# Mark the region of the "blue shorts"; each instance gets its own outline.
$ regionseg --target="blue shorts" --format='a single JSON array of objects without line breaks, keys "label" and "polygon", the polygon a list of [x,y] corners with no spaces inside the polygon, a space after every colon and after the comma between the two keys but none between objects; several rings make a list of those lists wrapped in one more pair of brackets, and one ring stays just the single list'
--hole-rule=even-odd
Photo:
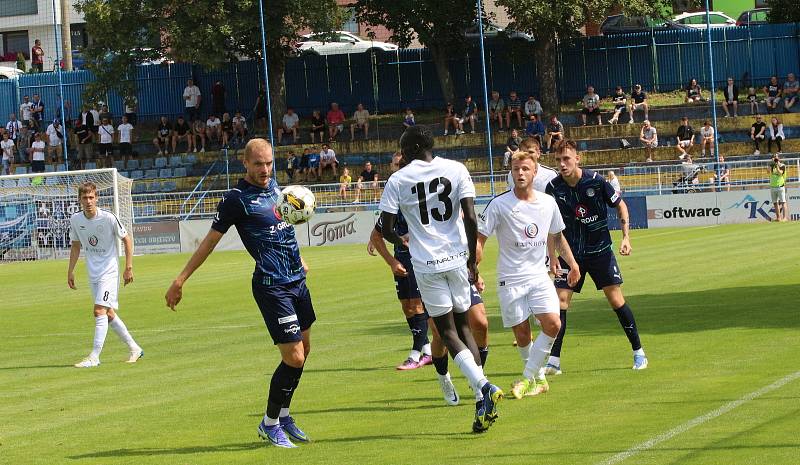
[{"label": "blue shorts", "polygon": [[308,167],[311,168],[319,168],[320,164],[320,163],[319,159],[315,160],[309,160],[308,163]]},{"label": "blue shorts", "polygon": [[[587,272],[594,282],[597,290],[601,290],[605,287],[613,285],[619,285],[623,283],[622,275],[613,252],[598,256],[576,260],[580,269],[581,275],[579,280],[574,287],[570,287],[567,282],[567,272],[555,278],[554,282],[556,289],[568,289],[580,294]],[[560,266],[564,270],[570,270],[563,258],[559,257]]]},{"label": "blue shorts", "polygon": [[473,285],[470,290],[470,299],[471,297],[470,307],[484,303],[480,294],[475,286]]},{"label": "blue shorts", "polygon": [[289,283],[267,285],[263,284],[263,277],[254,276],[252,282],[252,291],[255,299],[274,344],[297,342],[302,340],[302,331],[309,329],[316,319],[310,295],[305,283],[305,278]]},{"label": "blue shorts", "polygon": [[401,277],[394,275],[396,286],[397,297],[399,300],[416,299],[421,298],[410,257],[409,255],[402,255],[399,257],[394,257],[399,261],[400,261],[408,273],[406,277]]}]

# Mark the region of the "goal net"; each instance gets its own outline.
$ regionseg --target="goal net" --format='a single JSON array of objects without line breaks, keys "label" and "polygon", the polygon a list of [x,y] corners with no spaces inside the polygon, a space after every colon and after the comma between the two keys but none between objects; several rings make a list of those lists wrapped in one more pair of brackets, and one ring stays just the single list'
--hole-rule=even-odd
[{"label": "goal net", "polygon": [[83,183],[89,181],[94,183],[98,190],[98,207],[116,214],[131,235],[133,228],[133,214],[131,194],[132,180],[122,176],[114,169],[91,170],[0,176],[0,263],[14,261],[68,258],[70,246],[69,233],[69,221],[72,214],[80,211],[77,189]]}]

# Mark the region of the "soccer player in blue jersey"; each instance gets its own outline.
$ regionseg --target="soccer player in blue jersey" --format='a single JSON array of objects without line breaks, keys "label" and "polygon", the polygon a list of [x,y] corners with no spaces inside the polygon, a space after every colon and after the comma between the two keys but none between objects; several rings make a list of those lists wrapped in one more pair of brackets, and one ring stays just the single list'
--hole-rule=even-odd
[{"label": "soccer player in blue jersey", "polygon": [[[560,355],[566,327],[566,314],[570,304],[573,292],[581,292],[587,271],[597,289],[603,291],[628,338],[633,352],[633,370],[646,369],[648,362],[641,344],[634,316],[624,297],[620,285],[624,282],[614,254],[608,224],[608,208],[616,208],[623,236],[619,251],[622,256],[630,255],[629,218],[627,206],[615,189],[599,174],[579,166],[580,158],[576,142],[566,139],[556,147],[555,155],[560,175],[548,184],[545,192],[554,197],[564,220],[566,228],[564,233],[581,273],[579,281],[572,287],[567,282],[566,275],[557,276],[555,281],[560,303],[561,328],[551,350],[546,374],[560,374]],[[559,258],[561,269],[570,270],[565,261]]]},{"label": "soccer player in blue jersey", "polygon": [[295,423],[289,412],[290,403],[299,383],[310,348],[310,328],[316,319],[309,291],[305,283],[307,266],[301,257],[293,226],[281,219],[275,211],[280,192],[277,182],[271,177],[273,170],[273,148],[265,139],[251,139],[244,149],[245,177],[221,200],[210,230],[184,268],[166,292],[166,304],[174,311],[182,297],[182,289],[185,282],[204,262],[231,226],[235,226],[244,246],[257,263],[252,278],[252,292],[269,332],[281,355],[281,362],[272,375],[265,414],[257,429],[260,437],[279,447],[290,448],[296,447],[287,435],[298,442],[308,442],[309,438]]}]

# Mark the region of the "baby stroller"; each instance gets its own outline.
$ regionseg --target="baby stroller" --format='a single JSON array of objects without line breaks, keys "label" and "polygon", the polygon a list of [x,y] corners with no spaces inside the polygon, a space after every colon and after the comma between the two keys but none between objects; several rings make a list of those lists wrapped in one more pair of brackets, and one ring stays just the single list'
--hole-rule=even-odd
[{"label": "baby stroller", "polygon": [[700,187],[699,174],[705,171],[704,167],[696,165],[687,165],[682,167],[683,169],[682,174],[672,183],[673,185],[672,194],[688,193],[695,193],[700,191]]}]

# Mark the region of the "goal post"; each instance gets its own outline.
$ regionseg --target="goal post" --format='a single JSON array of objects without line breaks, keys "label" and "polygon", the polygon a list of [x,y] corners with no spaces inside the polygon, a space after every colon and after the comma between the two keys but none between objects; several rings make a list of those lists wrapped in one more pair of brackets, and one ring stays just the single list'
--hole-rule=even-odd
[{"label": "goal post", "polygon": [[81,210],[77,192],[82,183],[89,181],[97,185],[98,197],[97,207],[115,213],[132,237],[133,225],[133,213],[131,192],[133,180],[120,175],[116,168],[0,176],[0,262],[68,258],[71,244],[69,238],[69,220],[72,214]]}]

